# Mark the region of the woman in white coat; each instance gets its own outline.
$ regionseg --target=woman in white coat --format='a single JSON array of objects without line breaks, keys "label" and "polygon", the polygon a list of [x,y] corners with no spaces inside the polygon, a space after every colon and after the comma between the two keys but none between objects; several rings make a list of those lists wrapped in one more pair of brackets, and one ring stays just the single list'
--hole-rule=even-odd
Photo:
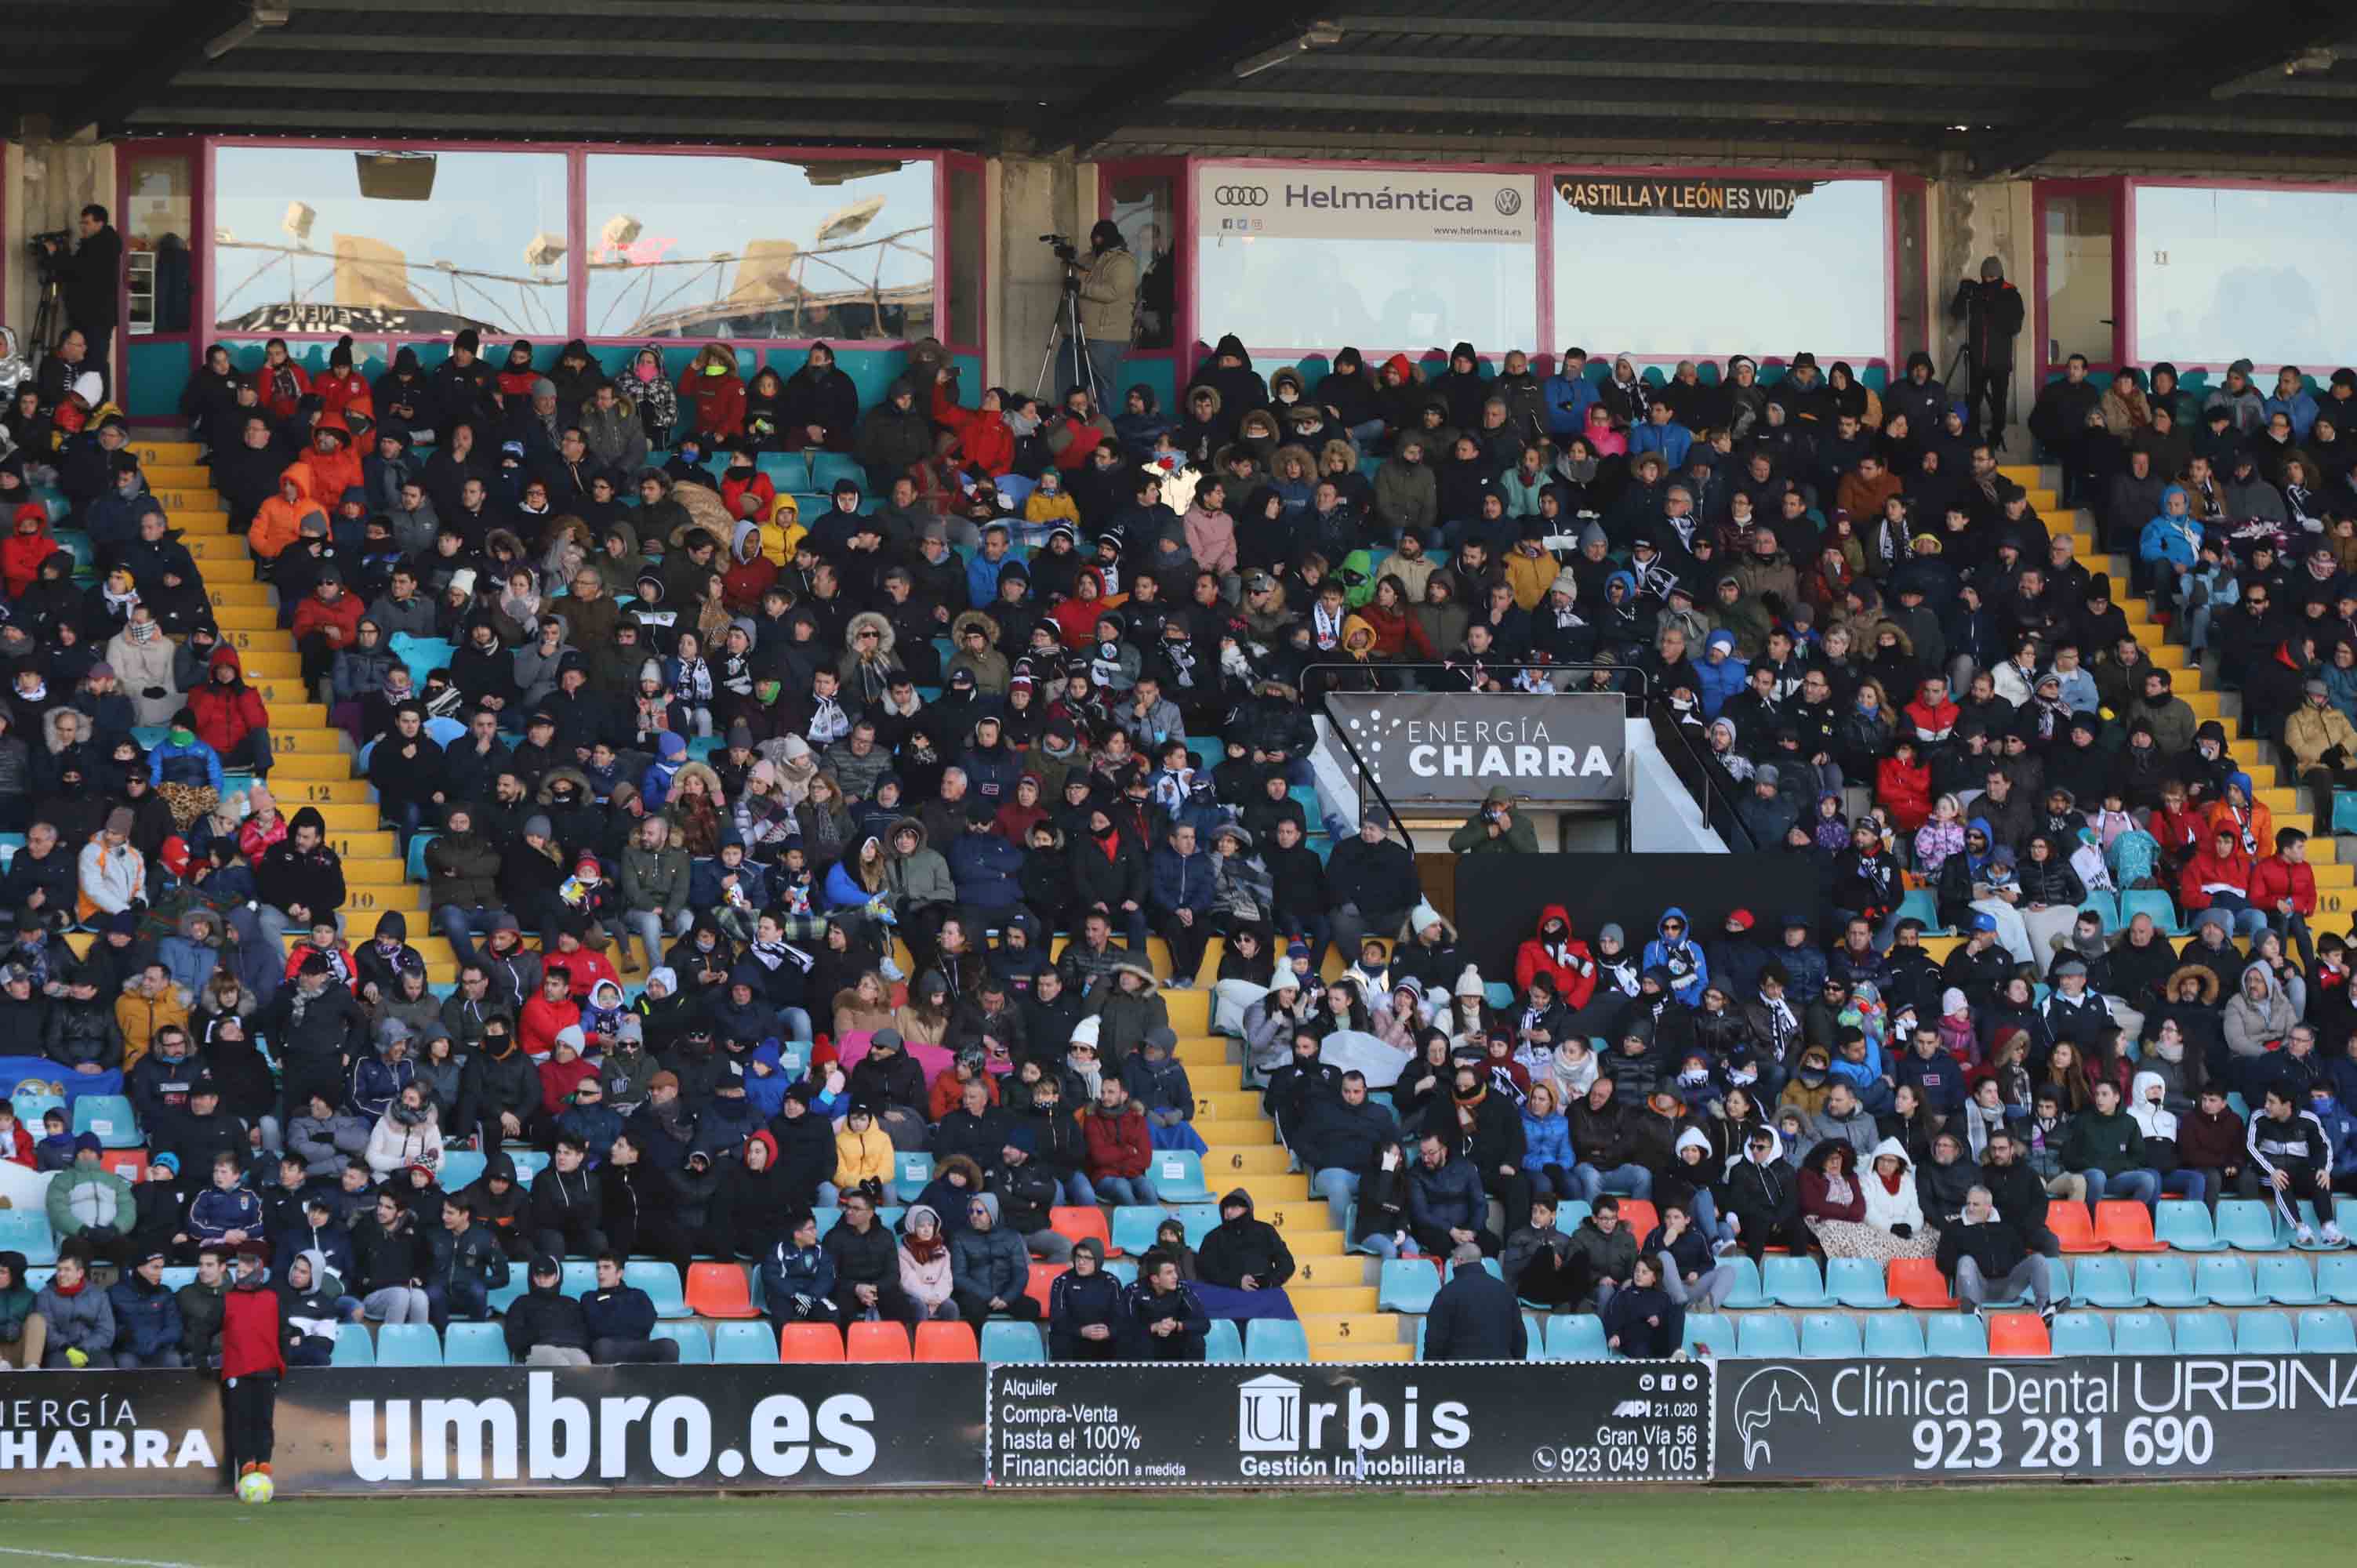
[{"label": "woman in white coat", "polygon": [[166,726],[182,704],[173,676],[174,645],[162,632],[145,602],[134,602],[127,623],[105,645],[104,658],[133,705],[136,724],[142,726]]}]

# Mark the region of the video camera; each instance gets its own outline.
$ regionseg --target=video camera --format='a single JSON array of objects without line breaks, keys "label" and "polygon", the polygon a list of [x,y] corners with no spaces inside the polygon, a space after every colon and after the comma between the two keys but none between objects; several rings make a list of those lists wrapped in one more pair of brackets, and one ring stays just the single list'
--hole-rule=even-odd
[{"label": "video camera", "polygon": [[27,245],[41,284],[58,282],[62,276],[72,246],[73,235],[70,230],[59,230],[37,233],[27,238]]},{"label": "video camera", "polygon": [[1049,233],[1039,236],[1039,242],[1049,245],[1058,258],[1068,265],[1078,264],[1079,253],[1076,244],[1070,237],[1058,233]]}]

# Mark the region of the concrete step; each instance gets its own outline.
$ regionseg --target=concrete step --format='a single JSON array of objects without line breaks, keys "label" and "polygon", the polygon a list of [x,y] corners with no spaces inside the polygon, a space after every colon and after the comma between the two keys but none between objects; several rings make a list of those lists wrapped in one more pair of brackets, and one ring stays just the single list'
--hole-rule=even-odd
[{"label": "concrete step", "polygon": [[1413,1320],[1400,1315],[1372,1312],[1356,1313],[1300,1313],[1300,1320],[1311,1346],[1398,1344],[1413,1352]]},{"label": "concrete step", "polygon": [[1408,1362],[1414,1359],[1415,1347],[1411,1339],[1395,1342],[1370,1343],[1363,1341],[1311,1342],[1310,1358],[1313,1362]]},{"label": "concrete step", "polygon": [[198,466],[200,473],[204,471],[198,463],[201,444],[193,441],[135,439],[128,445],[145,467],[167,465]]}]

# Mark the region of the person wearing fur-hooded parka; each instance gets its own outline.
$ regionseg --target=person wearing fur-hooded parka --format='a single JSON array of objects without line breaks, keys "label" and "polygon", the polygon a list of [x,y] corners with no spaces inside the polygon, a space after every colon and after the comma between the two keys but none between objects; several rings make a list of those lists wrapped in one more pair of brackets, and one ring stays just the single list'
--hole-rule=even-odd
[{"label": "person wearing fur-hooded parka", "polygon": [[2228,1051],[2246,1071],[2249,1064],[2278,1048],[2299,1017],[2270,964],[2255,961],[2244,969],[2237,993],[2225,1003],[2222,1025]]},{"label": "person wearing fur-hooded parka", "polygon": [[906,380],[895,380],[888,390],[885,400],[862,416],[853,454],[866,469],[871,492],[888,495],[894,480],[909,473],[932,454],[932,422],[917,402],[916,389]]},{"label": "person wearing fur-hooded parka", "polygon": [[[946,674],[952,677],[961,669],[972,671],[977,692],[986,696],[1003,696],[1011,680],[1011,669],[1006,655],[998,650],[999,629],[996,621],[978,609],[959,613],[951,625],[953,652],[946,666]],[[984,639],[979,651],[968,641],[968,630],[979,629]]]},{"label": "person wearing fur-hooded parka", "polygon": [[689,412],[687,427],[710,440],[742,435],[747,393],[734,352],[724,344],[713,343],[701,349],[679,379],[678,390],[681,405]]},{"label": "person wearing fur-hooded parka", "polygon": [[845,651],[837,663],[842,702],[848,712],[881,703],[887,694],[892,675],[904,668],[903,662],[895,653],[897,637],[887,617],[868,610],[853,616],[845,628]]}]

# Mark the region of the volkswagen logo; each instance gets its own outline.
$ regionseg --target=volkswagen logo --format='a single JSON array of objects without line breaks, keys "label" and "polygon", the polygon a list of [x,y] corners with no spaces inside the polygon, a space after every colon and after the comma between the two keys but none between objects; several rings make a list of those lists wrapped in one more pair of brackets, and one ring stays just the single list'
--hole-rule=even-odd
[{"label": "volkswagen logo", "polygon": [[1523,206],[1523,196],[1519,190],[1512,187],[1499,188],[1494,197],[1494,206],[1499,215],[1512,217],[1519,213]]},{"label": "volkswagen logo", "polygon": [[1213,197],[1216,204],[1227,207],[1263,207],[1268,204],[1270,197],[1267,188],[1255,186],[1222,186],[1214,188]]}]

